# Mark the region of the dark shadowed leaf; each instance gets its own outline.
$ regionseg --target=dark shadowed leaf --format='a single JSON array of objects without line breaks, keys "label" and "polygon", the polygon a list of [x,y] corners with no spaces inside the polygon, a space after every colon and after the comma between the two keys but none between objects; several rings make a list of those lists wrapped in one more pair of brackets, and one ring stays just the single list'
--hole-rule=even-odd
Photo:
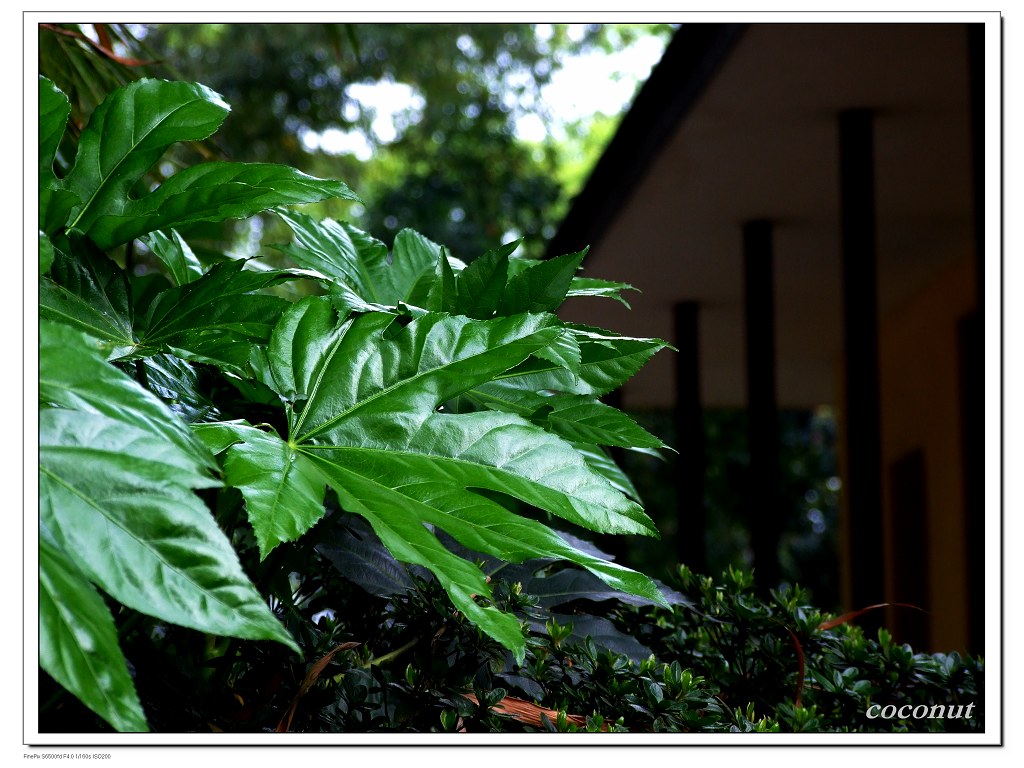
[{"label": "dark shadowed leaf", "polygon": [[[538,597],[542,606],[549,608],[580,600],[596,602],[614,600],[630,605],[643,606],[651,606],[659,604],[642,596],[608,588],[607,584],[589,572],[570,568],[566,568],[549,575],[533,578],[523,584],[524,591]],[[680,593],[659,584],[662,596],[672,605],[692,605],[692,602]]]},{"label": "dark shadowed leaf", "polygon": [[382,543],[369,525],[359,518],[349,515],[342,526],[335,527],[315,549],[324,555],[343,576],[371,594],[381,597],[389,597],[411,590],[414,584],[407,566],[396,560]]},{"label": "dark shadowed leaf", "polygon": [[157,395],[168,407],[171,411],[189,423],[218,420],[219,412],[215,404],[203,393],[196,368],[184,360],[172,355],[157,355],[135,361],[136,368],[141,370],[149,389]]}]

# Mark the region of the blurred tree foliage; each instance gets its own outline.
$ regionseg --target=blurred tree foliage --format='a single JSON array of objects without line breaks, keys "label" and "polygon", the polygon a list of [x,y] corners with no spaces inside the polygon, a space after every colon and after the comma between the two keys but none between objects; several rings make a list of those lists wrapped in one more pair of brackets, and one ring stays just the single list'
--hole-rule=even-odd
[{"label": "blurred tree foliage", "polygon": [[[615,51],[647,35],[671,36],[669,25],[546,25],[539,33],[534,24],[173,24],[131,28],[142,41],[147,57],[161,61],[155,73],[202,82],[222,94],[234,111],[216,138],[223,155],[290,164],[317,175],[341,178],[351,185],[367,204],[325,212],[346,218],[385,240],[404,227],[413,227],[468,261],[502,241],[524,236],[529,255],[540,255],[564,212],[613,130],[618,116],[604,118],[593,138],[583,125],[568,126],[558,139],[530,144],[515,135],[515,120],[532,113],[548,124],[553,117],[540,92],[568,56],[590,51]],[[366,87],[382,85],[403,98],[405,106],[392,113],[379,114]],[[363,148],[355,153],[337,152],[339,140]]]}]

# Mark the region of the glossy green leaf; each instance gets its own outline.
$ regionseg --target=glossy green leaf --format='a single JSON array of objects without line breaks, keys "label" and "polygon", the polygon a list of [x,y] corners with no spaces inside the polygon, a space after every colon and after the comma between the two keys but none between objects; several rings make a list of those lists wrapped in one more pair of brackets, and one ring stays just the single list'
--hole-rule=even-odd
[{"label": "glossy green leaf", "polygon": [[[384,243],[349,224],[328,219],[317,221],[302,213],[281,210],[277,212],[293,232],[292,244],[274,246],[299,265],[322,274],[331,284],[337,305],[362,311],[397,307],[403,303],[425,308],[437,274],[444,278],[444,268],[439,263],[440,246],[412,230],[404,229],[397,234],[391,255]],[[447,269],[453,273],[465,266],[449,255]]]},{"label": "glossy green leaf", "polygon": [[123,604],[149,615],[210,633],[257,639],[272,639],[298,649],[246,577],[231,546],[193,489],[218,485],[207,473],[212,458],[203,446],[161,402],[95,353],[91,339],[64,326],[40,323],[40,402],[61,407],[42,407],[39,418],[40,486],[40,517],[64,551],[75,553],[77,566],[94,583]]},{"label": "glossy green leaf", "polygon": [[70,104],[66,95],[51,81],[40,75],[38,79],[39,91],[39,169],[40,181],[54,179],[53,164],[58,147],[64,134],[70,113]]},{"label": "glossy green leaf", "polygon": [[49,278],[41,278],[39,290],[39,311],[42,318],[67,324],[109,343],[109,357],[118,357],[131,351],[136,345],[133,329],[133,313],[130,288],[124,271],[105,255],[83,250],[72,256],[55,247],[52,251],[52,261]]},{"label": "glossy green leaf", "polygon": [[[420,264],[427,263],[429,268],[420,270],[402,299],[403,303],[418,307],[427,308],[431,302],[431,293],[437,291],[436,287],[438,280],[450,280],[452,275],[459,273],[465,266],[462,262],[448,254],[445,248],[445,264],[440,264],[442,247],[412,229],[403,229],[396,236],[392,256],[393,263],[405,264],[408,274],[406,280],[412,277],[413,270]],[[450,283],[442,290],[450,296],[454,296],[454,286]],[[451,299],[446,306],[451,306]]]},{"label": "glossy green leaf", "polygon": [[[441,246],[413,229],[406,228],[399,231],[395,238],[393,250],[393,262],[407,267],[405,282],[411,283],[416,281],[410,279],[415,272],[416,278],[425,271],[420,265],[433,267],[437,262]],[[462,264],[448,254],[449,261],[458,265]],[[456,268],[461,270],[464,264]]]},{"label": "glossy green leaf", "polygon": [[640,503],[641,499],[639,493],[630,479],[609,454],[606,450],[597,445],[582,443],[573,443],[574,447],[584,460],[591,470],[602,476],[610,485],[629,497]]},{"label": "glossy green leaf", "polygon": [[201,265],[189,246],[176,230],[171,229],[166,233],[159,231],[153,232],[146,238],[145,243],[152,253],[166,265],[175,284],[179,286],[192,282],[202,276],[203,270]]},{"label": "glossy green leaf", "polygon": [[266,382],[282,396],[293,403],[306,400],[316,384],[324,364],[329,361],[344,332],[344,328],[339,326],[339,318],[331,303],[320,298],[311,297],[298,302],[287,309],[272,333],[269,346],[269,362],[271,378]]},{"label": "glossy green leaf", "polygon": [[[309,216],[298,212],[280,209],[275,211],[294,233],[292,244],[273,246],[287,255],[298,265],[318,272],[333,283],[344,285],[364,301],[395,305],[405,294],[399,294],[393,279],[395,275],[387,265],[388,255],[386,244],[348,224],[326,219],[318,222]],[[401,264],[393,268],[401,270]]]},{"label": "glossy green leaf", "polygon": [[434,274],[426,299],[423,304],[424,308],[430,311],[453,313],[456,307],[456,278],[451,266],[445,249],[441,248],[438,256]]},{"label": "glossy green leaf", "polygon": [[547,415],[547,421],[555,433],[573,442],[592,443],[605,446],[654,448],[666,448],[665,444],[618,409],[584,396],[556,396],[550,398],[553,411]]},{"label": "glossy green leaf", "polygon": [[39,664],[52,677],[117,730],[123,732],[142,732],[148,730],[146,720],[120,647],[114,619],[99,593],[73,563],[72,559],[43,530],[39,544]]},{"label": "glossy green leaf", "polygon": [[537,352],[535,356],[538,360],[542,360],[566,371],[575,379],[580,369],[582,351],[578,339],[569,329],[565,329],[562,334],[547,347]]},{"label": "glossy green leaf", "polygon": [[292,277],[289,273],[274,271],[261,272],[245,270],[243,261],[237,260],[214,265],[203,277],[157,294],[151,303],[147,317],[136,324],[140,347],[150,350],[165,350],[198,361],[211,362],[232,369],[240,369],[248,361],[252,344],[266,342],[280,315],[290,305],[283,298],[254,292]]},{"label": "glossy green leaf", "polygon": [[[321,450],[309,449],[308,454],[340,494],[360,492],[360,504],[372,504],[372,497],[390,500],[393,509],[400,509],[420,520],[443,530],[469,549],[511,562],[547,557],[569,561],[586,568],[614,588],[645,596],[649,600],[663,602],[658,590],[647,577],[609,561],[598,558],[571,546],[548,527],[512,512],[482,495],[466,488],[487,487],[484,480],[476,486],[472,479],[474,472],[482,479],[488,472],[488,467],[468,453],[462,453],[461,462],[477,466],[462,468],[461,473],[442,460],[437,462],[441,471],[425,472],[407,456],[397,461],[389,461],[366,451],[357,456],[353,449]],[[517,497],[530,496],[545,502],[545,507],[558,505],[542,497],[552,495],[550,478],[545,478],[542,470],[524,482],[522,469],[511,466],[504,469],[506,493]],[[589,494],[588,500],[594,507],[602,503],[601,495],[591,488],[577,490],[575,500]],[[514,418],[490,414],[474,414],[473,421],[504,420],[506,424]],[[440,416],[439,420],[467,422],[470,416]],[[548,462],[551,457],[539,456],[539,462]]]},{"label": "glossy green leaf", "polygon": [[237,420],[191,424],[192,432],[207,449],[214,455],[220,454],[236,443],[243,440],[247,430],[252,429],[252,425],[241,419]]},{"label": "glossy green leaf", "polygon": [[539,424],[569,441],[621,447],[665,448],[664,443],[639,425],[626,414],[591,397],[570,395],[543,396],[535,393],[504,389],[485,384],[467,394],[474,400],[493,409],[518,414]]},{"label": "glossy green leaf", "polygon": [[44,275],[50,271],[54,257],[54,247],[51,241],[44,231],[39,231],[38,236],[39,247],[38,266],[40,275]]},{"label": "glossy green leaf", "polygon": [[66,95],[58,89],[52,81],[40,75],[39,82],[39,204],[38,227],[47,233],[53,233],[62,225],[73,206],[80,201],[74,194],[61,188],[53,171],[55,156],[65,131],[70,113],[70,104]]},{"label": "glossy green leaf", "polygon": [[211,162],[183,169],[152,192],[137,200],[127,200],[116,211],[105,211],[95,217],[87,233],[100,248],[108,248],[156,230],[172,228],[205,221],[214,222],[248,217],[279,205],[310,203],[334,198],[357,200],[356,196],[343,182],[316,178],[286,166],[270,164]]},{"label": "glossy green leaf", "polygon": [[490,251],[472,262],[458,275],[456,312],[478,319],[488,319],[494,316],[503,295],[508,278],[509,256],[520,244],[522,240],[517,240]]},{"label": "glossy green leaf", "polygon": [[577,325],[569,325],[580,347],[581,358],[578,370],[568,370],[562,365],[548,360],[533,358],[502,377],[502,386],[512,389],[531,392],[550,390],[558,392],[601,396],[621,386],[627,381],[659,350],[671,347],[668,343],[659,339],[624,337],[609,332]]},{"label": "glossy green leaf", "polygon": [[[307,449],[370,476],[394,471],[403,477],[425,481],[438,474],[461,487],[481,488],[510,495],[588,529],[600,532],[657,535],[655,527],[637,504],[626,499],[600,476],[592,472],[570,444],[514,415],[494,412],[462,414],[432,414],[419,419],[410,414],[388,426],[383,415],[365,415],[352,423],[335,427],[331,434],[334,445]],[[379,438],[381,429],[391,432],[386,441]]]},{"label": "glossy green leaf", "polygon": [[611,298],[630,308],[629,304],[621,295],[622,291],[629,290],[639,290],[628,284],[592,278],[574,277],[566,298],[579,297],[604,297]]},{"label": "glossy green leaf", "polygon": [[122,214],[129,200],[129,190],[160,158],[169,146],[176,142],[200,140],[209,137],[222,123],[230,110],[217,93],[199,84],[143,79],[114,90],[94,111],[80,138],[75,165],[65,181],[65,186],[83,202],[72,211],[68,229],[87,233],[100,215]]},{"label": "glossy green leaf", "polygon": [[391,514],[379,513],[376,507],[362,504],[359,497],[365,489],[361,485],[340,495],[346,507],[368,519],[376,534],[396,558],[404,562],[425,567],[437,575],[453,603],[466,617],[503,645],[512,650],[517,662],[521,664],[525,657],[525,642],[523,630],[515,616],[503,612],[492,605],[482,605],[475,600],[477,596],[488,597],[490,589],[482,572],[476,566],[452,554],[417,520],[400,509]]},{"label": "glossy green leaf", "polygon": [[371,433],[407,435],[402,414],[413,414],[418,421],[450,398],[511,368],[537,350],[544,347],[562,332],[558,319],[550,315],[522,316],[483,322],[456,316],[429,314],[413,319],[388,338],[384,334],[397,322],[391,315],[374,314],[356,317],[323,357],[305,360],[303,371],[297,371],[297,379],[314,380],[311,371],[316,370],[315,387],[308,394],[309,400],[297,418],[290,437],[296,442],[329,442],[358,419],[374,421],[355,428]]},{"label": "glossy green leaf", "polygon": [[102,343],[66,326],[43,321],[40,325],[39,350],[39,404],[98,414],[129,424],[155,436],[189,457],[194,465],[213,469],[215,464],[205,448],[182,423],[169,415],[166,407],[156,396],[142,388],[114,366],[103,363]]},{"label": "glossy green leaf", "polygon": [[499,314],[508,315],[524,312],[544,312],[553,311],[559,307],[566,297],[575,274],[587,252],[587,248],[575,253],[567,254],[539,262],[511,278],[507,284],[498,308]]},{"label": "glossy green leaf", "polygon": [[[310,529],[324,514],[325,481],[308,458],[277,436],[240,423],[231,428],[231,437],[235,442],[227,448],[224,471],[227,484],[240,489],[245,500],[248,517],[255,533],[262,560],[281,542],[293,541]],[[207,436],[202,439],[223,441],[225,435]],[[201,436],[210,429],[198,428]]]},{"label": "glossy green leaf", "polygon": [[273,639],[298,649],[247,579],[232,548],[210,513],[190,488],[213,484],[199,473],[188,457],[153,435],[124,422],[93,413],[49,408],[40,412],[40,516],[54,532],[63,549],[76,552],[76,562],[90,580],[120,602],[143,613],[204,632],[255,639]]}]

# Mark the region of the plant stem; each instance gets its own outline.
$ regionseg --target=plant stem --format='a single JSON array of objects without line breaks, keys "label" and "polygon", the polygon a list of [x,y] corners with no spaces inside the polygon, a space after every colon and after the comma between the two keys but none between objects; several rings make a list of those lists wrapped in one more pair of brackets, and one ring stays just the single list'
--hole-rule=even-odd
[{"label": "plant stem", "polygon": [[382,656],[371,659],[360,667],[366,669],[371,666],[384,664],[392,660],[401,654],[415,646],[420,638],[415,638],[402,646]]}]

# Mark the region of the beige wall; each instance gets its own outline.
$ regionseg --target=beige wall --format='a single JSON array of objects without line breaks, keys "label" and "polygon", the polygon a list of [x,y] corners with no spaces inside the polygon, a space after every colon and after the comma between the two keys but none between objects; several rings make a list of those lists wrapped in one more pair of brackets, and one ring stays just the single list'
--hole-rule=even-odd
[{"label": "beige wall", "polygon": [[882,319],[880,330],[881,421],[882,429],[883,499],[887,527],[888,599],[899,600],[891,591],[893,571],[900,553],[892,548],[889,475],[885,468],[917,447],[924,451],[928,526],[927,550],[929,567],[930,634],[932,647],[946,650],[967,648],[967,582],[964,528],[964,491],[958,323],[975,305],[975,275],[972,260],[965,257],[938,275],[905,305]]},{"label": "beige wall", "polygon": [[[889,466],[914,450],[923,450],[928,534],[920,543],[927,550],[930,648],[917,650],[965,651],[968,643],[967,616],[967,593],[968,579],[964,531],[964,491],[958,322],[975,306],[975,274],[972,259],[962,258],[942,271],[903,304],[881,318],[879,338],[882,477],[882,494],[885,526],[886,602],[900,602],[906,599],[894,591],[894,575],[901,553],[893,542],[893,516]],[[850,584],[849,551],[843,551],[844,602],[849,606]],[[895,625],[894,612],[907,609],[889,608],[885,624]],[[843,532],[848,531],[845,513]],[[840,366],[836,379],[843,378]]]}]

